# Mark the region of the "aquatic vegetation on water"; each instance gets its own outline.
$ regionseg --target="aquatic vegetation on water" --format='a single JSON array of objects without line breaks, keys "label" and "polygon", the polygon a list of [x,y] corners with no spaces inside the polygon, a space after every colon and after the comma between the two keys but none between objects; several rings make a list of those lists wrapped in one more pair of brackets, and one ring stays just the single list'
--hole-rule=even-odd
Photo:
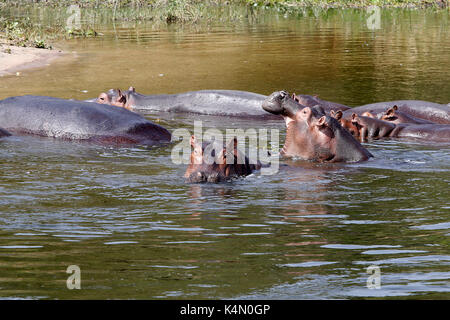
[{"label": "aquatic vegetation on water", "polygon": [[0,21],[0,39],[5,38],[9,44],[24,47],[34,47],[38,48],[51,49],[51,47],[35,28],[33,24],[29,18],[20,20],[9,20],[1,16]]}]

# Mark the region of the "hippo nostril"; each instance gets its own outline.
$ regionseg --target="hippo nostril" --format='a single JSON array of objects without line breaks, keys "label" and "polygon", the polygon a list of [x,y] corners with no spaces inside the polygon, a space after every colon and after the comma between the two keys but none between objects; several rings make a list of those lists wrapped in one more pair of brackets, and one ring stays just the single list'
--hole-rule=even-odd
[{"label": "hippo nostril", "polygon": [[198,172],[197,175],[197,179],[195,179],[199,182],[202,182],[206,181],[206,177],[204,173],[202,172]]},{"label": "hippo nostril", "polygon": [[187,180],[191,183],[198,183],[206,181],[206,179],[205,175],[201,172],[196,172],[191,174],[190,174]]},{"label": "hippo nostril", "polygon": [[220,181],[219,175],[218,173],[214,173],[210,175],[209,175],[207,179],[207,182],[214,183],[216,183]]}]

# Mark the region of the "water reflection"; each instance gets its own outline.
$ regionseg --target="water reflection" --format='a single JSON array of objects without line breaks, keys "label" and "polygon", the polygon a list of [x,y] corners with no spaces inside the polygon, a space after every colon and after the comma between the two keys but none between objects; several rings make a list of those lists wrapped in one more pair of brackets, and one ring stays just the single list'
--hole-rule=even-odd
[{"label": "water reflection", "polygon": [[[0,140],[0,262],[2,281],[0,297],[73,298],[150,298],[328,298],[422,296],[448,298],[448,192],[450,151],[448,145],[429,145],[393,140],[379,140],[364,145],[376,156],[363,164],[319,165],[301,161],[284,160],[278,174],[271,176],[256,174],[224,184],[185,184],[183,176],[186,166],[173,164],[170,159],[170,148],[112,148],[23,136]],[[448,74],[443,66],[449,59],[447,14],[422,11],[383,11],[383,28],[376,32],[365,30],[362,12],[332,10],[319,14],[309,11],[284,17],[252,15],[233,24],[161,29],[151,23],[117,23],[115,29],[98,21],[103,38],[73,40],[64,44],[67,51],[77,50],[78,59],[66,58],[46,69],[24,73],[24,77],[4,77],[0,83],[0,97],[29,93],[84,99],[112,87],[127,87],[133,83],[143,93],[168,93],[210,88],[247,90],[267,94],[279,89],[320,95],[324,99],[354,105],[370,102],[406,98],[450,102]],[[281,130],[280,142],[284,140],[284,124],[280,121],[256,121],[201,117],[204,128],[277,128]],[[194,117],[187,115],[148,113],[146,117],[172,130],[182,127],[192,131]],[[78,263],[86,277],[82,281],[83,290],[76,295],[65,288],[66,267]],[[375,291],[366,288],[366,267],[372,264],[381,265],[383,289]]]}]

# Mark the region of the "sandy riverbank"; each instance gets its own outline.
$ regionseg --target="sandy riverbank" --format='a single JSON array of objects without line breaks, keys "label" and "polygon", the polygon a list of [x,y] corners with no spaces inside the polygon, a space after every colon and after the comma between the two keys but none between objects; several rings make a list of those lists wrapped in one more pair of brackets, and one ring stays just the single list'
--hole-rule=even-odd
[{"label": "sandy riverbank", "polygon": [[42,49],[27,47],[20,47],[4,44],[0,44],[0,76],[11,75],[23,70],[27,69],[40,67],[48,65],[55,59],[63,54],[61,50],[53,49],[55,50]]}]

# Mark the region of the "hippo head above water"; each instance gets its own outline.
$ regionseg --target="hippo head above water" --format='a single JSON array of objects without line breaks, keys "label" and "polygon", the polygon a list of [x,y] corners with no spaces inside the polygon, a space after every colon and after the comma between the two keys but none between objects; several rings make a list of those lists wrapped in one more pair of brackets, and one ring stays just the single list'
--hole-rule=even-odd
[{"label": "hippo head above water", "polygon": [[366,160],[372,156],[348,131],[343,128],[337,120],[325,114],[324,110],[320,106],[310,107],[302,106],[284,91],[272,93],[263,103],[262,107],[265,111],[283,116],[285,120],[287,129],[285,143],[283,148],[281,154],[288,157],[296,157],[306,160],[310,160],[320,162],[354,162]]},{"label": "hippo head above water", "polygon": [[433,124],[434,122],[425,119],[421,119],[408,114],[399,110],[399,106],[395,105],[393,107],[389,108],[384,112],[381,114],[380,119],[383,120],[388,121],[395,124],[405,123],[422,124]]},{"label": "hippo head above water", "polygon": [[237,139],[235,138],[229,141],[225,147],[218,141],[204,141],[201,143],[198,142],[195,136],[192,136],[190,142],[192,149],[190,159],[190,163],[186,171],[184,176],[188,182],[194,183],[205,182],[213,182],[215,183],[228,180],[234,177],[250,175],[254,170],[259,170],[261,166],[259,162],[256,164],[250,164],[248,158],[237,149]]},{"label": "hippo head above water", "polygon": [[102,104],[107,104],[128,109],[131,110],[132,100],[132,95],[135,94],[135,88],[131,86],[128,90],[123,92],[119,89],[110,89],[107,93],[103,92],[99,95],[95,102]]}]

